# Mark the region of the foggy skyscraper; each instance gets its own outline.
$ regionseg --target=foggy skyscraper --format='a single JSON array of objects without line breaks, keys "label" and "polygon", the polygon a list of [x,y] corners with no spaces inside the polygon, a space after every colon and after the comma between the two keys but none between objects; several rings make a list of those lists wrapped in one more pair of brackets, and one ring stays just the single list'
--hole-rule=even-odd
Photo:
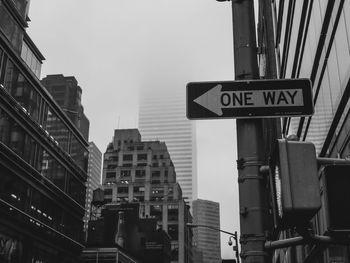
[{"label": "foggy skyscraper", "polygon": [[140,96],[139,111],[139,130],[144,140],[157,140],[164,141],[166,144],[174,164],[177,176],[177,180],[181,187],[183,194],[183,198],[190,203],[197,197],[196,153],[195,152],[195,127],[194,122],[186,119],[186,102],[184,88],[182,94],[181,91],[165,89],[161,91],[160,90],[154,91],[141,92]]}]

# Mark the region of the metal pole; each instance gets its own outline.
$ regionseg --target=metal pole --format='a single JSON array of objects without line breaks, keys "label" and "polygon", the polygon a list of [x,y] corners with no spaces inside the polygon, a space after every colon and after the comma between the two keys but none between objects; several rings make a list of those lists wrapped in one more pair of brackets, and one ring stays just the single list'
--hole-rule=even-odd
[{"label": "metal pole", "polygon": [[238,238],[237,231],[235,231],[234,240],[235,238],[235,254],[237,261],[237,263],[240,263],[239,249],[238,244]]},{"label": "metal pole", "polygon": [[[242,263],[263,263],[268,262],[269,254],[264,250],[265,236],[265,232],[267,228],[268,211],[267,200],[268,195],[266,189],[264,176],[259,173],[259,167],[264,164],[263,141],[263,127],[261,119],[237,119],[237,126],[238,170],[240,218],[240,238]],[[257,53],[255,30],[254,7],[253,0],[232,0],[233,30],[234,45],[235,79],[238,80],[257,79],[259,76],[258,72]]]},{"label": "metal pole", "polygon": [[348,159],[329,158],[325,158],[319,157],[317,158],[317,162],[319,166],[326,165],[350,165],[350,160]]},{"label": "metal pole", "polygon": [[234,236],[236,232],[234,233],[229,232],[227,231],[221,230],[221,229],[206,225],[199,224],[195,224],[187,223],[186,226],[191,228],[202,227],[210,229],[224,233],[230,235]]}]

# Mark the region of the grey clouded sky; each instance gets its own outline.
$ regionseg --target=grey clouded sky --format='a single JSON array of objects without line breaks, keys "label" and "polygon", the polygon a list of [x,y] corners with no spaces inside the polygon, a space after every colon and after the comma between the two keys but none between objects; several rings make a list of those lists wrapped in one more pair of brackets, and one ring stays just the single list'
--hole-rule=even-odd
[{"label": "grey clouded sky", "polygon": [[[42,78],[47,74],[63,74],[67,76],[75,76],[83,90],[82,101],[86,114],[90,121],[90,138],[104,152],[116,128],[136,128],[138,120],[138,90],[156,88],[185,89],[187,82],[198,81],[233,80],[232,26],[231,7],[230,1],[221,3],[213,0],[32,0],[29,15],[31,20],[28,33],[46,58],[42,70]],[[197,121],[198,198],[219,202],[221,211],[221,229],[232,232],[239,229],[236,159],[235,127],[233,120]],[[234,254],[231,247],[227,246],[228,236],[222,234],[222,258],[232,258]]]}]

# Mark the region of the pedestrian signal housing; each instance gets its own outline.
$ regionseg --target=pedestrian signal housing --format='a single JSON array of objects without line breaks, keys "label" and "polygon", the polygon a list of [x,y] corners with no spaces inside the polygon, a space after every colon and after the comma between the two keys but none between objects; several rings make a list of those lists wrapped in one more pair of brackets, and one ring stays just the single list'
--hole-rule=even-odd
[{"label": "pedestrian signal housing", "polygon": [[286,228],[294,226],[306,226],[311,218],[317,213],[321,206],[320,187],[318,177],[317,162],[315,148],[313,144],[308,142],[292,141],[284,139],[277,140],[277,145],[274,169],[275,193],[279,222],[278,223],[281,228]]}]

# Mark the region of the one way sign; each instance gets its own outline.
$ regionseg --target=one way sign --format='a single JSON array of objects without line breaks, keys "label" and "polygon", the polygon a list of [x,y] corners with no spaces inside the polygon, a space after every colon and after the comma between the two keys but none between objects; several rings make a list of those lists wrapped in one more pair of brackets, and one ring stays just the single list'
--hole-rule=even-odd
[{"label": "one way sign", "polygon": [[312,89],[310,80],[306,79],[290,79],[286,80],[260,80],[238,81],[208,82],[195,82],[187,84],[187,119],[243,118],[248,118],[302,116],[307,116],[312,115],[314,111],[312,95]]}]

